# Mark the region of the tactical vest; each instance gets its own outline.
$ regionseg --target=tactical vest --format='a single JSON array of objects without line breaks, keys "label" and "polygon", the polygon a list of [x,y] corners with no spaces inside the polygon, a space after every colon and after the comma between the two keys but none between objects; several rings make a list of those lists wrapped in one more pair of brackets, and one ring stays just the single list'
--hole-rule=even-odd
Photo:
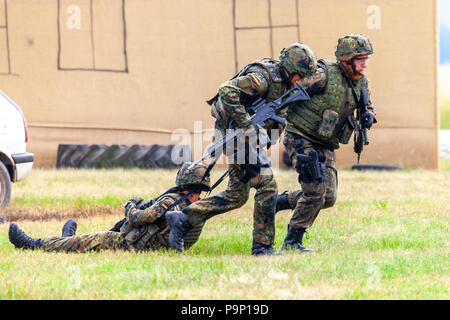
[{"label": "tactical vest", "polygon": [[[130,246],[138,250],[143,250],[152,249],[157,250],[161,248],[169,248],[169,236],[170,230],[164,217],[164,216],[151,223],[136,227],[132,227],[127,221],[121,228],[121,232],[125,234],[125,239]],[[178,193],[169,193],[158,199],[161,201],[168,200],[171,202],[177,201],[182,195]],[[186,206],[181,204],[176,206],[173,210],[180,210],[180,206]]]},{"label": "tactical vest", "polygon": [[[150,249],[157,250],[161,248],[169,248],[169,239],[170,229],[168,226],[164,216],[151,223],[136,227],[132,227],[128,222],[124,223],[120,230],[125,235],[125,239],[130,246],[137,250],[146,250]],[[186,236],[184,240],[184,246],[186,249],[193,245],[198,239],[202,231],[204,223],[194,227]],[[184,195],[177,193],[167,193],[156,201],[158,202],[168,200],[173,203],[180,199]],[[189,204],[188,201],[184,201],[173,208],[170,210],[181,210]]]},{"label": "tactical vest", "polygon": [[[318,66],[324,69],[327,76],[327,82],[325,88],[319,93],[312,95],[311,99],[307,101],[302,101],[289,108],[287,112],[287,131],[298,134],[314,142],[330,146],[335,149],[339,148],[339,142],[344,143],[349,143],[342,140],[342,135],[348,125],[349,117],[353,117],[354,110],[356,109],[356,103],[352,95],[351,89],[348,85],[346,79],[337,63],[319,60]],[[367,80],[364,76],[354,86],[359,100],[360,90],[362,86],[367,87]]]},{"label": "tactical vest", "polygon": [[[250,73],[259,72],[264,76],[268,83],[268,88],[262,98],[269,102],[274,101],[287,91],[287,85],[283,80],[280,74],[280,70],[279,61],[266,58],[254,61],[245,67],[229,80],[232,80],[236,78]],[[226,118],[225,113],[219,99],[219,94],[216,94],[216,96],[206,102],[211,105],[211,113],[213,117],[220,121],[224,121]],[[253,102],[260,97],[251,97],[243,93],[240,97],[240,103],[246,108],[250,106]]]},{"label": "tactical vest", "polygon": [[[268,102],[274,101],[287,91],[287,84],[283,80],[280,74],[280,70],[279,61],[274,60],[267,58],[264,59],[255,61],[246,66],[241,72],[238,76],[261,71],[261,68],[267,71],[262,73],[266,79],[268,83],[268,89],[262,97],[264,99]],[[245,101],[242,101],[243,105],[246,106]]]}]

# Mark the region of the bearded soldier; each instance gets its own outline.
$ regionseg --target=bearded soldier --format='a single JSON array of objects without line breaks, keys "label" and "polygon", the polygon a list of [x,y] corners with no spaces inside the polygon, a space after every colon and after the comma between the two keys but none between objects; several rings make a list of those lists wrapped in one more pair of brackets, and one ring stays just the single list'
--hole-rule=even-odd
[{"label": "bearded soldier", "polygon": [[[211,112],[215,120],[215,130],[223,136],[228,128],[234,129],[241,128],[245,134],[249,134],[256,129],[261,134],[266,131],[262,127],[255,128],[251,121],[248,109],[255,100],[262,98],[269,102],[273,101],[280,97],[297,81],[303,78],[314,74],[317,64],[317,59],[314,53],[308,46],[299,43],[295,43],[281,50],[280,60],[264,59],[255,61],[246,66],[231,79],[220,86],[217,95],[207,103],[211,104]],[[204,223],[208,219],[216,215],[241,207],[247,202],[251,187],[256,189],[255,195],[252,255],[265,255],[278,254],[273,248],[275,230],[274,225],[275,204],[278,192],[277,185],[270,165],[251,164],[245,160],[244,164],[233,163],[228,165],[230,175],[228,187],[225,191],[213,196],[199,201],[179,211],[170,212],[165,216],[171,228],[170,239],[170,245],[174,248],[181,251],[183,247],[183,240],[188,232],[193,228]],[[272,129],[280,129],[277,123],[266,123],[267,133]],[[283,116],[282,112],[278,115]]]},{"label": "bearded soldier", "polygon": [[[85,252],[93,250],[121,249],[128,250],[169,249],[169,228],[164,217],[167,210],[172,207],[179,210],[198,200],[201,192],[210,189],[210,179],[208,174],[205,178],[206,166],[202,164],[197,164],[188,169],[191,163],[185,163],[177,173],[176,182],[176,187],[170,189],[164,194],[151,203],[147,208],[143,199],[134,197],[125,203],[125,222],[120,226],[120,232],[108,231],[79,235],[75,235],[76,223],[72,218],[64,225],[62,237],[51,236],[38,239],[34,239],[25,234],[16,223],[12,222],[9,229],[9,238],[16,248],[29,249],[41,249],[45,251],[68,251]],[[204,225],[199,224],[188,233],[185,243],[186,250],[197,241]]]},{"label": "bearded soldier", "polygon": [[312,226],[321,209],[332,207],[336,201],[338,183],[334,150],[339,148],[339,143],[347,144],[351,135],[357,125],[357,120],[354,116],[355,110],[360,103],[361,96],[367,93],[367,111],[360,115],[360,127],[364,130],[369,129],[375,121],[375,110],[371,105],[368,85],[368,81],[364,74],[370,56],[373,52],[372,45],[366,36],[357,34],[350,34],[338,40],[335,54],[337,62],[318,61],[318,68],[315,75],[297,83],[307,91],[310,97],[309,101],[296,102],[288,106],[287,115],[287,127],[283,141],[292,163],[299,175],[298,179],[302,190],[285,192],[277,197],[276,211],[288,209],[294,209],[282,247],[296,249],[302,252],[313,251],[304,247],[302,241],[306,229]]}]

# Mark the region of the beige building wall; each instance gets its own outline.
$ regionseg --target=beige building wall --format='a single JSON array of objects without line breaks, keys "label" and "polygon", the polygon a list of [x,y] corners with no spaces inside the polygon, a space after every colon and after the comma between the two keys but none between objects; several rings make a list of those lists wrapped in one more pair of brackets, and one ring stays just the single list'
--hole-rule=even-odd
[{"label": "beige building wall", "polygon": [[[26,116],[30,135],[29,152],[35,152],[35,166],[55,166],[58,144],[169,144],[182,142],[173,132],[190,133],[190,140],[200,142],[192,134],[206,131],[214,126],[206,101],[215,94],[218,86],[246,64],[254,59],[266,57],[278,58],[280,49],[295,41],[310,45],[320,58],[333,60],[337,39],[349,33],[362,33],[368,36],[374,45],[375,53],[370,60],[368,74],[378,122],[370,132],[370,143],[362,155],[362,164],[395,164],[428,168],[438,168],[437,47],[437,2],[433,0],[141,0],[0,0],[0,65],[1,89],[22,108]],[[337,151],[337,166],[348,167],[356,162],[352,142]],[[209,139],[205,137],[201,149],[207,146]]]}]

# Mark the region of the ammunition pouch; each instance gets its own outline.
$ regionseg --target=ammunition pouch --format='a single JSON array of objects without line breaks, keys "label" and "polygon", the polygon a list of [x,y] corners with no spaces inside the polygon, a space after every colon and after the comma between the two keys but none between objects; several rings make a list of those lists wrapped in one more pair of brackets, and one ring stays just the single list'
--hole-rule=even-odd
[{"label": "ammunition pouch", "polygon": [[339,134],[339,142],[343,144],[348,144],[348,143],[353,132],[356,126],[356,120],[354,116],[350,115],[346,120]]},{"label": "ammunition pouch", "polygon": [[322,121],[318,129],[318,134],[323,137],[325,138],[329,138],[333,135],[334,129],[339,120],[339,116],[337,112],[336,112],[332,110],[328,109],[323,112],[322,119]]},{"label": "ammunition pouch", "polygon": [[298,179],[300,183],[310,183],[316,181],[324,182],[326,179],[326,168],[325,163],[323,163],[324,158],[319,162],[319,156],[317,150],[312,150],[307,155],[301,154],[297,154],[297,171],[299,175]]},{"label": "ammunition pouch", "polygon": [[156,249],[161,246],[165,247],[169,246],[166,238],[164,235],[168,230],[162,225],[154,224],[147,224],[137,227],[132,227],[130,224],[126,223],[120,231],[125,234],[125,239],[128,245],[131,246],[137,250],[147,250],[148,248],[152,248]]}]

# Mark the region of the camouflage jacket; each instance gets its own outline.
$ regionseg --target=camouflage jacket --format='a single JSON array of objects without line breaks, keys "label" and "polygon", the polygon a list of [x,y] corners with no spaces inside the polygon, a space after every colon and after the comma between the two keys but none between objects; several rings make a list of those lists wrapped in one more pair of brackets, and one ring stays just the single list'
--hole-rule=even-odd
[{"label": "camouflage jacket", "polygon": [[[270,102],[276,99],[286,92],[287,86],[281,76],[279,62],[271,59],[261,59],[253,62],[246,66],[234,77],[220,86],[215,102],[212,106],[211,114],[216,118],[215,128],[224,135],[228,118],[234,121],[234,127],[247,128],[251,125],[250,119],[251,115],[247,111],[248,106],[255,100],[260,97]],[[284,117],[284,112],[277,115]]]},{"label": "camouflage jacket", "polygon": [[[311,98],[311,100],[294,103],[288,107],[287,114],[287,124],[286,131],[295,133],[313,142],[329,146],[336,149],[339,148],[339,143],[347,143],[353,130],[350,124],[356,108],[356,104],[351,89],[348,85],[342,69],[337,63],[327,62],[323,60],[319,60],[317,72],[314,76],[298,82],[298,84],[307,91]],[[367,79],[365,76],[359,80],[352,83],[355,89],[358,99],[360,98],[360,90],[362,87],[366,88],[370,105],[368,109],[375,113],[370,101],[370,93]]]},{"label": "camouflage jacket", "polygon": [[[151,206],[145,209],[141,210],[133,208],[130,213],[135,215],[131,225],[128,221],[123,224],[120,230],[124,235],[128,245],[138,250],[144,250],[151,249],[156,250],[162,248],[169,248],[169,236],[170,230],[164,217],[168,207],[181,198],[184,194],[176,193],[168,193],[160,198]],[[204,224],[202,224],[193,228],[184,239],[184,244],[185,250],[189,248],[198,240]],[[173,210],[181,210],[190,204],[188,199],[170,209]]]}]

